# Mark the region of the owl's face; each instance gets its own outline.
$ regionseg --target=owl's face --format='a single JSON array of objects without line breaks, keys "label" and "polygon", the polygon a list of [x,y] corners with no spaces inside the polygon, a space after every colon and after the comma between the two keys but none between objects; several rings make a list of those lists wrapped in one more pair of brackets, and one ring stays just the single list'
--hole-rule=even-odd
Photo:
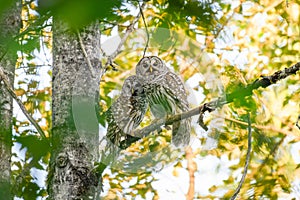
[{"label": "owl's face", "polygon": [[166,67],[160,58],[156,56],[148,56],[150,57],[145,57],[141,59],[137,65],[136,70],[136,74],[139,76],[144,76],[155,75],[160,74],[160,73],[165,71],[166,69]]},{"label": "owl's face", "polygon": [[126,79],[125,79],[124,83],[122,87],[122,91],[121,95],[123,95],[129,97],[133,96],[137,96],[141,93],[143,92],[143,88],[141,84],[138,80],[136,76],[131,76]]}]

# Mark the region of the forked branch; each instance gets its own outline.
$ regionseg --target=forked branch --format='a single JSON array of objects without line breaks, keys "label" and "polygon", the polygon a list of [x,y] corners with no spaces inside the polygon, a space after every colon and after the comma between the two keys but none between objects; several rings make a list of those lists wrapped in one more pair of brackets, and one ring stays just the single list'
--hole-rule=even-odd
[{"label": "forked branch", "polygon": [[[126,41],[130,34],[134,29],[135,24],[136,24],[142,15],[143,14],[142,11],[146,5],[145,1],[141,6],[139,5],[140,12],[137,15],[127,28],[125,32],[125,33],[121,39],[121,40],[117,48],[111,55],[107,56],[107,61],[104,66],[104,68],[105,70],[108,65],[113,66],[113,61],[122,51],[121,49]],[[102,53],[106,54],[104,52]],[[103,55],[105,56],[107,55]]]}]

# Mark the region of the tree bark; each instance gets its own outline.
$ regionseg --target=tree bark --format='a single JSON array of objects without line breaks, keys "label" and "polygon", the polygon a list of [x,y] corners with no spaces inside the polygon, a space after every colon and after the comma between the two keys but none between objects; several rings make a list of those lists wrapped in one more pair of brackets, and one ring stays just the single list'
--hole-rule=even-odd
[{"label": "tree bark", "polygon": [[52,98],[53,122],[51,139],[52,141],[52,150],[50,162],[50,167],[48,183],[48,190],[50,199],[61,200],[95,198],[95,194],[97,194],[100,177],[94,169],[94,162],[98,161],[98,123],[95,110],[95,100],[98,96],[101,75],[100,50],[100,37],[99,24],[96,22],[81,30],[73,30],[69,28],[67,24],[54,17],[53,28],[53,58],[54,62],[53,69],[53,89]]},{"label": "tree bark", "polygon": [[[13,101],[0,78],[0,197],[6,199],[12,199],[10,179],[11,173],[11,158],[12,136],[12,127]],[[13,37],[17,35],[21,26],[21,1],[14,1],[12,6],[0,15],[0,66],[5,70],[4,72],[9,78],[10,83],[13,88],[15,64],[17,57],[16,51],[14,51],[11,47],[15,41],[14,41]]]}]

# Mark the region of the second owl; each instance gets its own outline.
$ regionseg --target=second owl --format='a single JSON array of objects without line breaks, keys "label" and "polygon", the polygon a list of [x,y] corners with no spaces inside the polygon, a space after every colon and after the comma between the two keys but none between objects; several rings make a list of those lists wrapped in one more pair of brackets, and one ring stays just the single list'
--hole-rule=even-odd
[{"label": "second owl", "polygon": [[141,122],[142,121],[148,105],[146,101],[146,97],[142,85],[138,80],[136,76],[129,76],[124,82],[121,93],[117,100],[111,106],[106,113],[108,125],[107,138],[115,145],[123,149],[127,148],[134,141],[138,140],[140,138],[136,138],[130,135],[131,131],[138,127]]}]

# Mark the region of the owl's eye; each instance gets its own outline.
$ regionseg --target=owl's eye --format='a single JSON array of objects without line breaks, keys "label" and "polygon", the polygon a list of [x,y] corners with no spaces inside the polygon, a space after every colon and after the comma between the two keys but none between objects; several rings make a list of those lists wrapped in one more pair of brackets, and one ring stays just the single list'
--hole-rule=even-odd
[{"label": "owl's eye", "polygon": [[136,88],[142,87],[141,86],[141,84],[139,83],[135,83],[133,87]]},{"label": "owl's eye", "polygon": [[148,66],[148,64],[147,63],[143,63],[142,66],[143,68],[147,68]]},{"label": "owl's eye", "polygon": [[125,88],[125,90],[129,91],[131,89],[130,85],[126,85]]},{"label": "owl's eye", "polygon": [[156,60],[153,64],[153,66],[158,66],[159,64],[160,63]]}]

